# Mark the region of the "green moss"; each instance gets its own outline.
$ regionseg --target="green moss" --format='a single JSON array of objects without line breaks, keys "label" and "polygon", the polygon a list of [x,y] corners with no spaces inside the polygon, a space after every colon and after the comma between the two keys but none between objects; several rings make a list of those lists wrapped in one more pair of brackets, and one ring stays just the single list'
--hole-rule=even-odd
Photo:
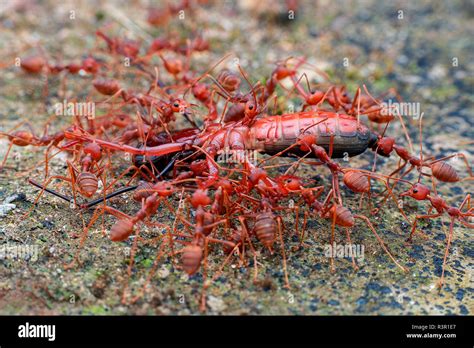
[{"label": "green moss", "polygon": [[447,100],[447,99],[455,96],[458,95],[459,91],[458,90],[455,86],[451,85],[445,85],[441,87],[433,90],[432,93],[432,97],[437,100],[439,101],[443,101]]},{"label": "green moss", "polygon": [[382,92],[387,91],[393,86],[393,82],[389,80],[386,78],[379,78],[373,82],[373,87],[375,91],[379,91]]},{"label": "green moss", "polygon": [[144,259],[140,262],[142,266],[146,268],[150,268],[153,264],[154,260],[149,258],[146,258]]},{"label": "green moss", "polygon": [[98,305],[94,305],[84,308],[84,314],[87,315],[103,315],[108,314],[107,310],[102,306]]}]

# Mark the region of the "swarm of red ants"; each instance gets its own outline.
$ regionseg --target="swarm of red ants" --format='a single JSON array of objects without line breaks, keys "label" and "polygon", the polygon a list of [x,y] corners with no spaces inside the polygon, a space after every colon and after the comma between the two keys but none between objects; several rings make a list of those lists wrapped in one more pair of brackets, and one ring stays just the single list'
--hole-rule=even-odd
[{"label": "swarm of red ants", "polygon": [[[77,209],[94,211],[81,234],[81,247],[90,229],[105,214],[113,215],[116,220],[108,235],[111,241],[118,242],[134,238],[128,271],[130,275],[139,241],[150,239],[143,231],[142,225],[161,230],[160,237],[152,240],[157,249],[157,256],[144,288],[152,278],[160,259],[178,256],[181,269],[189,275],[202,271],[204,281],[200,308],[205,310],[205,291],[232,260],[246,266],[253,260],[254,280],[258,277],[258,257],[263,251],[281,255],[286,287],[291,287],[287,276],[284,234],[296,234],[304,247],[308,219],[327,219],[331,226],[327,232],[332,246],[337,231],[341,231],[350,245],[352,229],[358,221],[366,225],[389,258],[403,271],[408,270],[398,262],[371,221],[381,208],[390,203],[411,226],[410,242],[420,220],[448,216],[450,223],[439,284],[441,288],[455,223],[471,228],[470,218],[474,216],[469,193],[457,207],[437,194],[436,182],[450,183],[474,178],[466,156],[460,153],[441,158],[424,157],[422,151],[414,151],[401,114],[383,105],[383,99],[373,97],[364,85],[351,97],[344,86],[331,85],[330,81],[312,85],[306,75],[299,72],[301,67],[311,67],[305,58],[290,58],[276,64],[272,74],[257,84],[238,63],[233,70],[220,68],[230,55],[210,64],[206,71],[192,71],[193,55],[202,54],[211,49],[209,42],[201,35],[185,40],[172,37],[158,37],[146,48],[139,42],[98,30],[96,34],[101,53],[101,60],[92,53],[77,63],[60,64],[48,60],[42,52],[19,60],[23,75],[45,75],[60,74],[64,80],[70,75],[80,74],[91,81],[91,96],[96,107],[106,110],[101,116],[87,118],[75,113],[70,124],[53,134],[38,136],[23,123],[2,135],[9,139],[9,147],[1,166],[8,166],[8,155],[13,145],[45,147],[45,177],[28,180],[41,190],[35,205],[45,191],[69,202]],[[341,185],[372,202],[377,199],[377,209],[370,209],[364,214],[349,210],[342,199]],[[335,159],[360,155],[368,149],[374,151],[372,170],[353,168]],[[429,210],[409,220],[399,202],[403,196],[428,203]],[[314,182],[298,175],[298,168],[303,164],[319,167],[328,175],[328,182],[315,186]],[[111,206],[108,200],[130,191],[137,205],[135,214],[127,214]],[[49,161],[60,153],[68,153],[66,173],[50,174]],[[396,156],[399,164],[391,172],[381,173],[377,167],[377,156]],[[223,253],[224,256],[219,269],[211,278],[207,276],[208,253]],[[399,121],[408,141],[406,147],[388,135],[389,124]],[[281,107],[293,94],[300,99],[300,111],[282,114]],[[468,176],[461,178],[447,160],[459,156],[466,163]],[[270,162],[277,157],[288,157],[287,169],[274,175]],[[162,224],[155,216],[158,210],[170,211],[175,221],[172,225]],[[127,169],[118,171],[112,163],[125,157],[131,160]],[[161,25],[160,12],[150,11],[148,22]],[[295,227],[284,224],[283,217],[287,214],[295,214]],[[133,87],[148,85],[144,90],[130,89],[124,75],[133,79]],[[64,183],[62,193],[50,186],[59,180]],[[416,174],[417,180],[407,181],[408,173]],[[129,65],[118,67],[116,62],[124,59]],[[225,162],[218,158],[223,154],[230,154]],[[170,8],[168,15],[176,13],[180,8]],[[124,289],[123,302],[130,301]],[[352,265],[357,270],[357,263],[353,256]]]}]

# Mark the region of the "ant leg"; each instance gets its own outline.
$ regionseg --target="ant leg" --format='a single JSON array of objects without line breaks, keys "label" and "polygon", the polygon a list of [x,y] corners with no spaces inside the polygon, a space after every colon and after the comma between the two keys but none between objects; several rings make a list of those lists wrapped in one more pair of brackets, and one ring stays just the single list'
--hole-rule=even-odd
[{"label": "ant leg", "polygon": [[2,171],[7,160],[9,154],[13,145],[13,143],[11,140],[10,142],[5,155],[3,160],[0,166],[0,171]]},{"label": "ant leg", "polygon": [[294,206],[295,216],[295,231],[298,238],[299,239],[300,239],[299,226],[299,208],[297,205],[295,208]]},{"label": "ant leg", "polygon": [[[403,179],[406,176],[414,169],[415,169],[415,166],[412,165],[409,169],[405,170],[402,175],[397,179]],[[392,189],[393,190],[394,190],[399,181],[400,180],[398,180],[393,184]]]},{"label": "ant leg", "polygon": [[[290,150],[295,147],[299,146],[299,144],[295,143],[293,144],[281,151],[267,158],[262,159],[258,164],[259,167],[264,163],[269,161],[275,158],[277,158],[286,152]],[[307,152],[310,154],[311,152],[312,151]]]},{"label": "ant leg", "polygon": [[[378,204],[378,207],[373,210],[373,213],[376,214],[380,211],[381,207],[385,204],[389,196],[390,197],[391,197],[402,215],[407,222],[409,222],[409,220],[404,211],[402,207],[401,207],[388,182],[388,177],[385,181],[383,177],[373,176],[368,175],[371,179],[375,179],[380,181],[385,185],[386,189],[388,192],[380,204]],[[369,205],[370,203],[370,188],[368,192],[369,198]],[[370,180],[369,182],[369,188],[370,186]]]},{"label": "ant leg", "polygon": [[333,274],[335,271],[335,259],[334,261],[335,255],[335,251],[333,248],[333,247],[335,244],[335,228],[336,214],[333,214],[331,226],[331,237],[330,242],[332,253],[331,252],[330,265],[330,270]]},{"label": "ant leg", "polygon": [[409,271],[405,268],[406,267],[400,265],[392,255],[388,249],[383,241],[377,233],[376,230],[370,221],[366,216],[360,215],[354,215],[354,217],[362,220],[366,222],[367,225],[374,234],[377,240],[378,240],[382,247],[385,252],[390,258],[399,268],[405,272]]},{"label": "ant leg", "polygon": [[[410,151],[413,152],[413,147],[411,139],[406,128],[406,126],[402,116],[398,110],[397,111],[397,115],[401,124],[403,131],[409,145]],[[365,84],[364,83],[363,87],[368,96],[379,106],[381,106],[380,102],[377,101],[370,93],[367,88]],[[401,98],[399,98],[399,94],[397,92],[396,94],[396,99],[400,102],[401,102]]]},{"label": "ant leg", "polygon": [[[173,223],[172,227],[172,231],[168,230],[169,231],[168,236],[169,234],[169,244],[170,244],[172,264],[177,265],[179,262],[175,259],[174,254],[175,250],[174,249],[174,245],[173,234],[177,234],[177,221],[178,217],[179,217],[185,220],[187,220],[181,217],[181,209],[183,209],[184,205],[184,187],[181,192],[181,196],[180,199]],[[165,201],[164,199],[165,205],[168,203],[166,199]]]},{"label": "ant leg", "polygon": [[[391,173],[388,176],[388,180],[399,172],[403,170],[407,165],[410,162],[406,161],[405,160],[403,164],[401,164],[402,159],[400,158],[398,162],[398,166],[396,170],[395,170]],[[372,171],[375,172],[376,165],[375,167],[375,162],[374,161],[374,166]],[[392,188],[394,188],[393,185]],[[397,183],[396,181],[395,183]]]},{"label": "ant leg", "polygon": [[429,219],[438,217],[442,215],[441,213],[437,213],[435,214],[417,215],[415,218],[409,238],[408,237],[407,242],[411,242],[416,230],[417,222],[418,220],[425,219]]},{"label": "ant leg", "polygon": [[234,246],[234,247],[231,251],[227,256],[226,258],[222,263],[218,270],[211,279],[210,282],[204,283],[203,287],[204,286],[206,289],[211,285],[209,284],[213,282],[221,275],[224,268],[229,262],[232,257],[233,255],[234,257],[236,250],[238,253],[239,245],[240,244],[238,244]]},{"label": "ant leg", "polygon": [[52,180],[57,179],[69,182],[71,182],[71,179],[63,176],[56,175],[49,178],[48,178],[46,182],[41,185],[38,185],[42,188],[40,192],[37,196],[32,206],[29,211],[22,216],[22,218],[26,218],[34,209],[39,200],[43,194],[47,189],[47,187],[51,182]]},{"label": "ant leg", "polygon": [[253,255],[254,265],[254,273],[253,282],[255,283],[257,282],[258,274],[257,256],[257,252],[253,246],[252,242],[251,241],[245,221],[245,219],[241,216],[239,216],[239,220],[241,224],[244,237],[242,240],[242,257],[245,257],[245,238],[247,238],[249,242],[249,246],[251,250]]},{"label": "ant leg", "polygon": [[337,202],[342,205],[342,199],[340,191],[339,180],[338,174],[337,172],[333,172],[332,175],[332,184],[334,191],[334,195],[333,195]]},{"label": "ant leg", "polygon": [[452,240],[454,228],[454,217],[452,217],[450,223],[450,228],[447,241],[443,262],[442,271],[441,277],[438,284],[438,288],[441,289],[443,285],[444,281],[444,276],[447,259],[447,258],[449,254],[449,250]]},{"label": "ant leg", "polygon": [[[391,187],[392,193],[398,183],[399,182],[415,168],[416,167],[412,166],[402,174]],[[378,209],[382,208],[388,199],[390,195],[390,193],[386,195],[379,205],[379,207]],[[395,172],[394,172],[388,176],[387,181],[387,186],[389,183],[389,181]],[[408,163],[405,163],[401,168],[402,168]]]},{"label": "ant leg", "polygon": [[460,205],[459,208],[461,210],[467,202],[467,209],[470,210],[471,204],[471,195],[469,194],[468,193]]},{"label": "ant leg", "polygon": [[357,104],[357,128],[359,128],[360,122],[360,101],[361,89],[359,86],[355,95],[350,109],[347,113],[353,115],[356,110],[355,109]]},{"label": "ant leg", "polygon": [[222,271],[225,266],[229,261],[234,254],[235,251],[238,250],[239,244],[235,245],[230,253],[226,258],[219,268],[215,275],[208,281],[207,276],[208,259],[207,261],[208,253],[208,242],[225,242],[223,241],[216,240],[212,238],[206,238],[204,248],[203,271],[203,285],[201,294],[201,298],[200,311],[205,313],[206,309],[206,291],[210,286],[218,277],[222,272]]},{"label": "ant leg", "polygon": [[[207,239],[209,242],[218,243],[229,246],[229,247],[233,247],[234,245],[234,243],[223,240],[217,239],[211,237],[207,237]],[[212,225],[206,225],[206,227],[210,226]],[[223,223],[222,221],[221,223]]]},{"label": "ant leg", "polygon": [[83,247],[89,231],[93,225],[98,219],[100,217],[106,212],[120,219],[131,219],[130,216],[114,208],[105,205],[96,208],[91,219],[89,223],[83,230],[79,244],[72,261],[68,264],[64,266],[65,269],[69,269],[73,267],[76,261],[79,263],[79,255],[80,251]]},{"label": "ant leg", "polygon": [[131,300],[131,304],[133,304],[137,302],[143,296],[147,286],[148,286],[155,273],[158,266],[160,260],[164,254],[165,252],[164,246],[166,245],[166,240],[163,240],[159,247],[158,252],[155,258],[154,262],[150,271],[148,274],[143,286],[142,287],[137,295]]},{"label": "ant leg", "polygon": [[[352,263],[353,268],[357,271],[360,268],[357,265],[357,264],[354,257],[354,253],[351,253]],[[349,228],[346,228],[346,234],[348,241],[349,245],[352,246],[352,244],[350,236],[350,232],[351,232]]]},{"label": "ant leg", "polygon": [[298,246],[298,248],[308,245],[309,244],[304,243],[306,228],[308,217],[308,213],[305,209],[304,213],[304,217],[301,236],[300,242]]},{"label": "ant leg", "polygon": [[127,293],[130,277],[131,279],[135,256],[138,246],[140,228],[138,226],[135,233],[133,242],[132,247],[130,251],[130,259],[129,264],[127,268],[127,275],[124,280],[124,282],[121,301],[122,305],[127,303]]},{"label": "ant leg", "polygon": [[45,157],[44,155],[45,161],[45,173],[44,178],[46,179],[48,177],[49,173],[49,158],[48,160],[49,151],[56,145],[52,144],[48,146],[45,152]]},{"label": "ant leg", "polygon": [[460,204],[459,209],[460,211],[467,203],[467,211],[463,213],[461,211],[461,219],[459,219],[459,222],[465,226],[469,228],[474,228],[474,225],[467,221],[466,221],[462,219],[467,217],[470,218],[474,217],[474,207],[471,207],[471,194],[467,194],[462,203]]},{"label": "ant leg", "polygon": [[288,277],[287,266],[285,248],[284,242],[282,234],[282,229],[281,227],[282,223],[282,219],[279,215],[277,218],[278,226],[278,233],[281,245],[282,254],[283,260],[283,265],[285,281],[285,286],[283,286],[287,289],[290,289],[290,286]]},{"label": "ant leg", "polygon": [[[311,92],[311,88],[309,82],[309,80],[306,73],[304,73],[298,78],[293,74],[291,77],[293,83],[293,87],[291,89],[287,90],[286,89],[286,94],[287,98],[290,98],[294,92],[296,90],[304,100],[306,100]],[[304,88],[300,86],[300,83],[303,78],[305,78],[309,92],[307,94],[304,89]],[[304,111],[307,105],[305,104],[303,107],[302,111]],[[279,80],[278,83],[281,87],[281,83]]]},{"label": "ant leg", "polygon": [[203,286],[201,292],[200,311],[205,313],[206,309],[206,292],[207,288],[208,287],[204,286],[207,282],[207,276],[208,256],[208,240],[209,239],[205,238],[204,243],[204,253],[202,270],[203,276]]},{"label": "ant leg", "polygon": [[123,178],[126,174],[133,170],[135,170],[135,172],[132,178],[127,182],[127,186],[133,178],[140,169],[141,168],[138,168],[134,165],[127,167],[118,177],[117,177],[106,186],[105,185],[104,192],[105,192],[115,185],[119,180]]},{"label": "ant leg", "polygon": [[71,180],[69,181],[71,185],[71,188],[73,192],[73,197],[74,205],[77,206],[76,195],[76,174],[74,173],[78,173],[78,171],[72,163],[68,160],[66,160],[67,166],[71,176]]},{"label": "ant leg", "polygon": [[[474,224],[470,224],[470,223],[461,219],[458,221],[464,226],[468,228],[474,229]],[[461,217],[474,217],[474,213],[466,213]],[[472,209],[474,209],[473,207]]]}]

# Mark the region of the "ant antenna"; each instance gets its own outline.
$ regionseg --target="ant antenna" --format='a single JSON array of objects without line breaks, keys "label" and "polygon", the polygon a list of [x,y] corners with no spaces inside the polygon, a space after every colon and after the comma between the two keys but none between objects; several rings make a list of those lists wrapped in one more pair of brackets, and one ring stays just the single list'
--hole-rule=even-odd
[{"label": "ant antenna", "polygon": [[251,89],[252,94],[254,99],[255,105],[256,108],[257,106],[257,100],[255,91],[253,85],[252,85],[247,77],[244,72],[240,64],[237,64],[239,70],[243,77],[246,81]]}]

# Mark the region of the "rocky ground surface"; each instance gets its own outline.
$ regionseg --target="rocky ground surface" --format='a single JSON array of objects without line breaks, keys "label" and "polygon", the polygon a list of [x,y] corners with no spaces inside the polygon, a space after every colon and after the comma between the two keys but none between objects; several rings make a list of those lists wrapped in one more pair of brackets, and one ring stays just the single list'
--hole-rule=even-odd
[{"label": "rocky ground surface", "polygon": [[[33,1],[0,2],[0,54],[3,67],[0,77],[0,130],[4,133],[23,120],[29,120],[39,133],[49,115],[42,95],[43,81],[37,77],[28,76],[12,65],[15,57],[34,52],[37,42],[55,59],[75,59],[94,47],[96,29],[110,23],[117,32],[141,40],[168,32],[188,33],[200,29],[211,42],[212,52],[198,57],[204,67],[231,51],[254,81],[263,80],[269,75],[276,61],[292,56],[307,56],[310,63],[326,72],[334,82],[347,84],[352,94],[358,85],[366,84],[376,96],[395,86],[404,100],[420,104],[423,112],[423,148],[426,154],[441,156],[463,151],[472,164],[474,160],[473,60],[474,8],[471,1],[430,2],[416,1],[379,2],[374,0],[360,2],[332,1],[302,2],[291,20],[284,5],[272,6],[272,1],[259,1],[257,7],[244,0],[237,5],[221,2],[185,13],[185,19],[174,18],[164,28],[153,28],[145,22],[147,1],[136,1],[127,5],[117,1],[101,5],[84,2],[59,5],[55,2],[38,5]],[[307,246],[293,251],[299,242],[292,237],[294,219],[290,214],[285,217],[288,266],[291,289],[285,289],[280,254],[261,253],[259,260],[259,282],[252,283],[252,269],[232,263],[208,290],[208,314],[304,314],[327,315],[474,314],[473,268],[474,242],[472,230],[456,226],[446,273],[446,284],[440,293],[437,289],[446,240],[447,218],[419,223],[424,235],[418,234],[411,245],[405,242],[409,229],[392,203],[372,219],[384,240],[398,260],[410,269],[405,275],[387,257],[368,228],[358,224],[353,231],[353,243],[365,246],[364,260],[359,260],[359,271],[354,271],[349,259],[336,259],[336,273],[329,272],[329,260],[324,254],[324,247],[329,241],[329,225],[315,218],[309,221]],[[18,259],[4,256],[0,259],[0,314],[197,314],[203,274],[188,277],[168,259],[161,263],[142,300],[132,305],[121,304],[120,300],[132,242],[111,243],[99,226],[91,231],[80,254],[82,264],[68,270],[64,268],[80,244],[73,234],[82,231],[82,216],[87,222],[91,213],[80,214],[58,199],[44,196],[28,217],[23,216],[31,208],[37,191],[26,183],[26,177],[42,179],[41,149],[14,147],[6,168],[0,175],[0,248],[0,252],[19,246],[29,248],[30,254]],[[140,247],[135,259],[136,267],[128,286],[136,292],[143,283],[156,255],[156,247],[149,245]],[[472,180],[439,186],[439,192],[451,205],[459,205],[466,194],[472,192]],[[90,84],[90,79],[79,76],[66,79],[66,97],[81,96]],[[305,166],[299,173],[328,184],[328,171]],[[58,77],[50,77],[47,106],[60,101]],[[427,209],[426,204],[405,200],[404,207],[411,218]],[[344,190],[347,204],[353,211],[368,214],[358,203],[358,197]],[[370,152],[343,164],[355,167],[367,166],[374,155]],[[129,195],[114,200],[112,205],[126,211],[134,211]],[[65,157],[51,161],[53,173],[65,173]],[[406,118],[407,125],[417,147],[417,120]],[[215,270],[224,257],[217,252],[210,256],[210,269]],[[397,164],[390,159],[380,163],[380,170],[388,174]],[[452,164],[464,178],[468,174],[462,160],[451,160]],[[396,122],[388,132],[404,143],[400,127]],[[166,211],[159,211],[159,221],[172,223]],[[3,136],[0,145],[0,156],[5,153],[8,143]],[[105,232],[113,220],[105,219]],[[345,243],[342,233],[337,242]]]}]

